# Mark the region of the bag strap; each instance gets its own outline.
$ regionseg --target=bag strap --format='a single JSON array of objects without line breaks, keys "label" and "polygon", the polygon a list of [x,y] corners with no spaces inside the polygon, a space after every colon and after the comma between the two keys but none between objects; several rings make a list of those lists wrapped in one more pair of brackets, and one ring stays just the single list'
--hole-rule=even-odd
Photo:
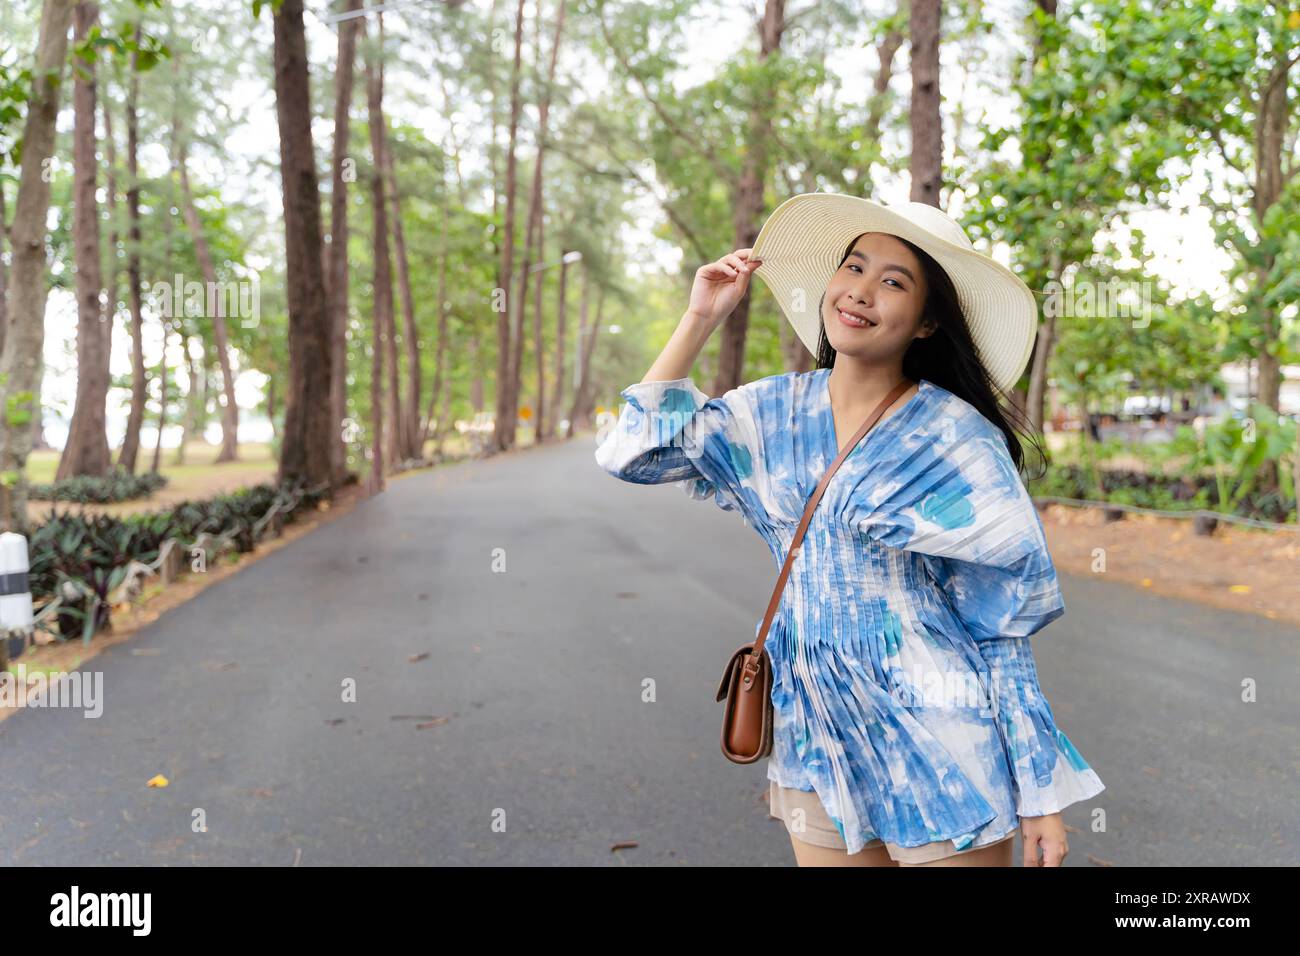
[{"label": "bag strap", "polygon": [[782,568],[758,635],[745,666],[746,671],[757,671],[757,663],[791,568],[793,560],[802,545],[803,538],[814,510],[834,474],[842,463],[887,409],[912,383],[906,379],[885,396],[863,423],[851,441],[837,456],[809,499]]}]

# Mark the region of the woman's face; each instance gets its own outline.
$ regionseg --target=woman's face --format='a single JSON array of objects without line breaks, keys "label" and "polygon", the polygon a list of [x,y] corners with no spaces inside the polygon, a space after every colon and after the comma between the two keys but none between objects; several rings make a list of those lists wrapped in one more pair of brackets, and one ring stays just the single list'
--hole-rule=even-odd
[{"label": "woman's face", "polygon": [[[928,291],[921,263],[908,247],[896,237],[882,233],[866,233],[857,239],[851,252],[829,281],[822,305],[822,318],[829,343],[837,352],[876,362],[900,359],[915,338],[929,336],[934,330],[932,323],[921,319]],[[852,324],[854,319],[842,313],[854,314],[866,320],[865,324]]]}]

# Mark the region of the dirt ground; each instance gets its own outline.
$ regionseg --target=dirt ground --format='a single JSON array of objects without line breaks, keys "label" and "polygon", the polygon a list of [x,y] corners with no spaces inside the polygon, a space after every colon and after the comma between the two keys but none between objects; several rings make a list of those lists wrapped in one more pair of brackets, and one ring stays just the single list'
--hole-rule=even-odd
[{"label": "dirt ground", "polygon": [[1107,524],[1100,509],[1047,504],[1039,506],[1051,553],[1058,570],[1080,575],[1103,573],[1109,579],[1168,596],[1300,624],[1300,532],[1271,531],[1221,523],[1212,535],[1196,535],[1190,519],[1175,519],[1127,513],[1122,520]]}]

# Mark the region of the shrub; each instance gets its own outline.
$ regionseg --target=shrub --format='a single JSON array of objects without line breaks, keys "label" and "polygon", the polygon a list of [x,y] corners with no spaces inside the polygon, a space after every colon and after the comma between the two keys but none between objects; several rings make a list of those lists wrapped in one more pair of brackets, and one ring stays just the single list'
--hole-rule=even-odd
[{"label": "shrub", "polygon": [[80,631],[85,638],[109,624],[108,596],[121,583],[132,560],[150,564],[157,560],[164,541],[175,537],[184,548],[190,546],[204,531],[212,535],[232,535],[238,551],[252,551],[255,541],[255,525],[279,502],[285,523],[290,523],[305,509],[314,508],[325,494],[325,489],[304,489],[300,483],[279,487],[266,483],[204,500],[184,501],[166,510],[118,517],[52,509],[47,519],[33,530],[29,538],[29,579],[33,599],[39,602],[57,595],[66,581],[77,581],[91,591],[93,611],[82,602],[67,601],[59,610],[58,632],[65,639]]},{"label": "shrub", "polygon": [[85,504],[93,503],[102,504],[145,498],[168,483],[168,478],[158,473],[150,472],[134,475],[119,467],[106,476],[80,475],[50,483],[36,483],[29,486],[28,499],[50,501],[62,500]]}]

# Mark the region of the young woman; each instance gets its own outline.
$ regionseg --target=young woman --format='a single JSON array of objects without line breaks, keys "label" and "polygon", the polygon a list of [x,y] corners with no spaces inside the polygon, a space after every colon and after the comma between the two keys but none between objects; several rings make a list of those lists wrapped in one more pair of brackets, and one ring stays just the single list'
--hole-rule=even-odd
[{"label": "young woman", "polygon": [[[698,269],[685,315],[641,383],[624,388],[620,418],[595,452],[599,466],[635,484],[681,481],[688,494],[737,512],[764,538],[780,568],[808,499],[839,452],[879,402],[904,380],[911,383],[843,461],[814,512],[765,644],[773,669],[773,751],[768,763],[772,815],[786,822],[799,865],[1012,865],[1014,834],[1022,832],[1024,866],[1057,866],[1069,851],[1061,809],[1099,793],[1105,786],[1059,728],[1039,686],[1029,637],[1065,611],[1038,514],[1019,475],[1024,453],[994,394],[1018,380],[1032,346],[1037,311],[1031,292],[1008,270],[974,250],[958,223],[927,204],[881,206],[866,200],[820,193],[794,197],[772,214],[752,249],[742,249]],[[751,274],[762,275],[819,365],[814,371],[768,376],[709,400],[689,377],[698,352],[746,291]]]}]

